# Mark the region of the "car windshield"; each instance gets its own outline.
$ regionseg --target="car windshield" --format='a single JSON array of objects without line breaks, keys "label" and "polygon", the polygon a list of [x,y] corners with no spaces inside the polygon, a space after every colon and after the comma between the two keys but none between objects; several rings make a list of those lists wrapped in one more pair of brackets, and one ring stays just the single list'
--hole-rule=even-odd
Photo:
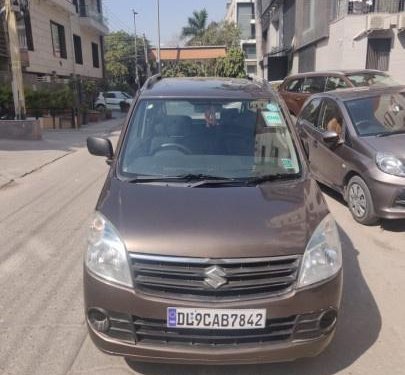
[{"label": "car windshield", "polygon": [[389,86],[398,85],[398,83],[392,79],[389,75],[381,73],[369,72],[363,72],[365,73],[360,73],[345,75],[351,82],[355,87],[381,86]]},{"label": "car windshield", "polygon": [[138,104],[136,112],[131,121],[120,158],[120,174],[127,178],[144,177],[159,177],[164,178],[186,176],[206,176],[228,178],[255,178],[275,176],[282,177],[297,177],[300,172],[300,165],[290,132],[283,114],[278,104],[271,100],[179,100],[175,99],[161,100],[144,100]]},{"label": "car windshield", "polygon": [[346,102],[346,106],[348,110],[355,128],[360,136],[379,135],[387,135],[401,133],[405,133],[405,91],[392,94],[384,94],[376,96],[351,100]]}]

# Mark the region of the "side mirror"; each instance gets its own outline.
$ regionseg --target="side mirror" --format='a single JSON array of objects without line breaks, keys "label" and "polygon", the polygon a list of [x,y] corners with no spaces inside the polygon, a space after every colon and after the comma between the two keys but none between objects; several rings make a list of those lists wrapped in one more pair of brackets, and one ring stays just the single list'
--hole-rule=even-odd
[{"label": "side mirror", "polygon": [[88,138],[87,139],[87,147],[90,154],[97,156],[102,156],[106,157],[109,161],[112,160],[113,156],[114,156],[113,147],[111,142],[109,139],[96,137],[90,137]]},{"label": "side mirror", "polygon": [[325,131],[327,132],[323,133],[323,141],[328,145],[333,146],[339,144],[341,139],[339,135],[334,131]]}]

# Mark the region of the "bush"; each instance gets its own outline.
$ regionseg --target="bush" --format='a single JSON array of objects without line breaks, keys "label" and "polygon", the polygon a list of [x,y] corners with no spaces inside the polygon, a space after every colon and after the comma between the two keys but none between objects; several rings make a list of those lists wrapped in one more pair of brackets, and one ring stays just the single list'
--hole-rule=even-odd
[{"label": "bush", "polygon": [[14,109],[13,96],[11,86],[0,86],[0,116],[2,117],[6,117],[11,119],[14,118]]},{"label": "bush", "polygon": [[71,89],[68,86],[54,90],[50,89],[42,89],[36,90],[28,89],[25,91],[26,99],[26,106],[30,113],[37,118],[43,115],[48,112],[55,116],[57,112],[62,112],[69,109],[73,108],[73,94]]}]

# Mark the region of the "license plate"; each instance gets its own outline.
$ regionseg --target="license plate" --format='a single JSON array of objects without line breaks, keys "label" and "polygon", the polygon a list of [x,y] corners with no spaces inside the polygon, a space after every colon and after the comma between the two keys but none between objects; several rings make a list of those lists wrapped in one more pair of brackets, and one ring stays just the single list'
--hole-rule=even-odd
[{"label": "license plate", "polygon": [[236,330],[249,329],[258,329],[265,328],[266,320],[266,309],[217,309],[183,308],[169,307],[167,310],[167,327],[174,328],[212,329],[227,330],[238,329]]}]

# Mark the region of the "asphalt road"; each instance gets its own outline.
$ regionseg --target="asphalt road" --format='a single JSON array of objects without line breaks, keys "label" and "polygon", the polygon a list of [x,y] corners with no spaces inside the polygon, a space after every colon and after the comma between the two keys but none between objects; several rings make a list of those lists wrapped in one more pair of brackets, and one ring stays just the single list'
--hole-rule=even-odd
[{"label": "asphalt road", "polygon": [[384,223],[382,227],[363,227],[355,223],[342,203],[335,197],[326,191],[327,201],[340,226],[344,249],[345,282],[343,308],[335,340],[320,357],[286,364],[251,366],[222,367],[150,365],[138,365],[132,370],[123,359],[104,355],[96,349],[87,335],[82,306],[82,260],[87,229],[97,198],[107,171],[107,166],[102,159],[92,157],[82,148],[0,190],[0,374],[54,375],[61,374],[92,374],[203,375],[248,375],[327,375],[338,374],[379,375],[383,374],[402,375],[405,371],[405,221]]}]

